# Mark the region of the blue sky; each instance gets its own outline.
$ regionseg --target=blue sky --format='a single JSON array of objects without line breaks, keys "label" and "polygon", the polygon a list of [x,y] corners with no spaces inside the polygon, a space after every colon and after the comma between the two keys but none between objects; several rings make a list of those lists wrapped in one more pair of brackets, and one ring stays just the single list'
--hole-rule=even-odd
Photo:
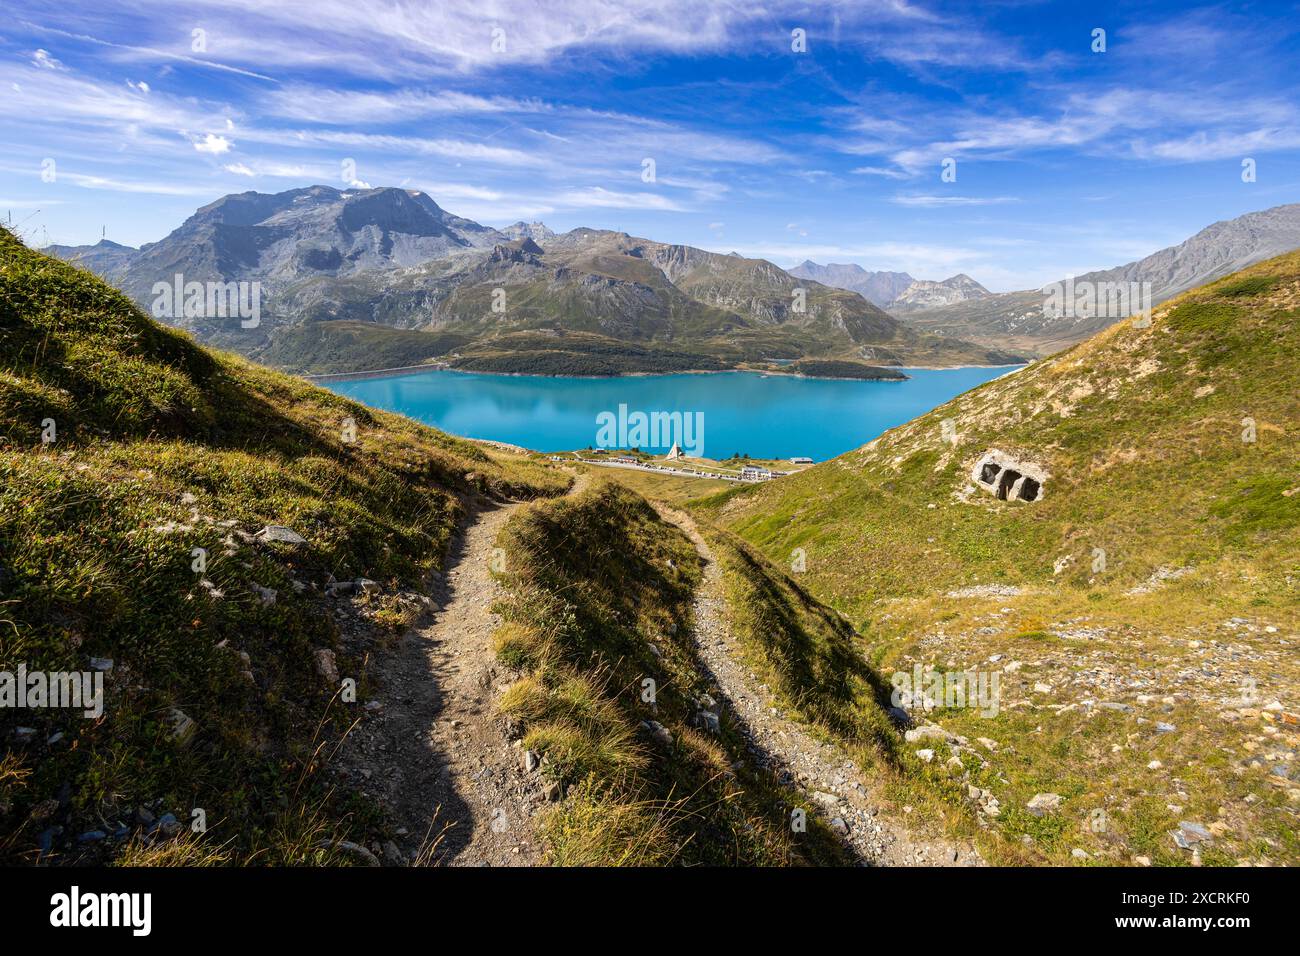
[{"label": "blue sky", "polygon": [[[1291,3],[1175,4],[817,2],[598,0],[375,2],[368,0],[214,0],[207,2],[28,0],[0,21],[0,208],[32,243],[84,243],[106,236],[133,245],[162,238],[197,207],[231,191],[273,192],[315,183],[393,185],[424,189],[447,210],[493,225],[539,218],[557,231],[584,225],[768,258],[786,267],[810,257],[939,279],[964,271],[996,291],[1031,287],[1070,274],[1119,264],[1183,239],[1216,220],[1300,199],[1300,11]],[[1256,182],[1241,181],[1244,158],[1256,161]],[[941,180],[943,160],[956,160],[956,181]],[[1106,30],[1104,54],[1090,50],[1097,28]],[[806,31],[806,52],[792,50],[795,29]]]}]

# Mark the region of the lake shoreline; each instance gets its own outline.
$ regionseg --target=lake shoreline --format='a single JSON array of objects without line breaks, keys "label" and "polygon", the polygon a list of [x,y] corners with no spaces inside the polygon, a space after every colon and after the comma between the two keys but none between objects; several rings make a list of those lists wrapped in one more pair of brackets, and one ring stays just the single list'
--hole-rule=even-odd
[{"label": "lake shoreline", "polygon": [[[320,384],[414,375],[429,372],[446,371],[469,375],[556,379],[572,379],[596,381],[678,375],[713,375],[735,373],[748,373],[766,377],[778,377],[818,381],[898,382],[907,380],[909,376],[872,378],[804,375],[799,373],[747,368],[625,372],[608,375],[552,374],[527,372],[505,372],[459,369],[443,363],[425,365],[338,373],[298,374],[298,377],[314,384]],[[904,373],[910,370],[933,371],[949,371],[973,369],[1021,368],[1028,362],[993,365],[916,366],[878,366]]]}]

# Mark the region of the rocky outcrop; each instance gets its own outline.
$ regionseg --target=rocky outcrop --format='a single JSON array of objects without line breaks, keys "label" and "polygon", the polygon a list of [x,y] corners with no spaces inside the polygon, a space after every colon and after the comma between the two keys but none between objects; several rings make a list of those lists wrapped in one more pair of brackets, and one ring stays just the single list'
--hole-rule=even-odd
[{"label": "rocky outcrop", "polygon": [[916,280],[895,298],[888,306],[893,311],[903,311],[935,308],[990,297],[991,293],[979,283],[965,274],[958,274],[942,281]]}]

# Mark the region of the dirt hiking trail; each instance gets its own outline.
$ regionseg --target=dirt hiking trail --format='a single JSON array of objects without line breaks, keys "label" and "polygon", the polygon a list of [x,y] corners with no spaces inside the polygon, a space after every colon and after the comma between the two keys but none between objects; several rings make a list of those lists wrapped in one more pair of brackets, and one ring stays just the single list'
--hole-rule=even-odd
[{"label": "dirt hiking trail", "polygon": [[522,751],[508,742],[503,719],[494,714],[494,700],[510,680],[495,659],[491,637],[501,619],[490,610],[501,589],[492,576],[496,536],[520,504],[475,501],[467,503],[467,519],[450,546],[446,575],[429,590],[438,608],[432,622],[409,630],[375,663],[378,707],[354,730],[345,749],[344,762],[359,770],[369,793],[385,807],[398,829],[399,845],[384,846],[383,861],[393,866],[416,862],[449,865],[533,865],[541,862],[541,848],[533,831],[533,817],[544,804],[539,774],[526,774],[521,764]]},{"label": "dirt hiking trail", "polygon": [[661,503],[655,503],[657,512],[689,537],[704,563],[704,577],[696,593],[694,611],[696,644],[701,663],[716,686],[715,698],[728,708],[742,729],[755,761],[773,771],[783,783],[805,790],[862,865],[889,866],[914,866],[983,865],[978,853],[971,845],[912,831],[889,808],[873,781],[837,747],[819,740],[802,725],[782,715],[757,677],[736,658],[737,647],[728,628],[721,569],[690,515]]}]

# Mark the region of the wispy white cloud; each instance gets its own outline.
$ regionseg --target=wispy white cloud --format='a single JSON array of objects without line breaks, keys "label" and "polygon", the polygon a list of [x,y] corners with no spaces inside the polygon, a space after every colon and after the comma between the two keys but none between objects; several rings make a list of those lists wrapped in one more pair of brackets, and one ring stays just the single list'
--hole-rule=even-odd
[{"label": "wispy white cloud", "polygon": [[905,179],[910,178],[909,173],[899,169],[875,166],[861,166],[850,169],[850,173],[856,175],[863,175],[876,176],[893,179]]},{"label": "wispy white cloud", "polygon": [[642,51],[686,55],[761,50],[790,55],[790,24],[803,23],[814,51],[819,45],[858,46],[871,58],[910,68],[1025,70],[1034,68],[1043,58],[1026,54],[1018,40],[984,30],[977,21],[894,0],[838,0],[813,6],[805,0],[770,0],[765,4],[703,3],[695,0],[550,0],[545,3],[504,4],[493,0],[440,0],[436,3],[396,4],[373,0],[204,0],[191,16],[204,32],[203,50],[193,50],[190,35],[175,30],[176,7],[172,0],[135,0],[117,12],[137,42],[127,43],[96,37],[93,29],[45,29],[52,35],[76,36],[114,48],[123,59],[188,62],[269,80],[277,71],[334,68],[359,76],[390,79],[465,74],[524,64],[544,64],[565,56],[628,56]]},{"label": "wispy white cloud", "polygon": [[50,55],[48,51],[39,47],[31,55],[30,62],[35,66],[39,68],[53,70],[60,70],[64,68],[61,62]]},{"label": "wispy white cloud", "polygon": [[1020,198],[1005,196],[982,197],[974,196],[946,195],[898,195],[890,198],[890,202],[898,205],[914,207],[941,207],[997,205],[1020,202]]},{"label": "wispy white cloud", "polygon": [[18,121],[51,124],[88,124],[102,129],[129,133],[137,129],[165,130],[169,132],[185,129],[204,131],[226,129],[233,111],[229,108],[215,105],[204,106],[194,100],[148,94],[124,84],[102,82],[67,70],[55,71],[7,64],[0,60],[0,83],[10,86],[11,94],[0,98],[0,115]]},{"label": "wispy white cloud", "polygon": [[555,197],[556,204],[578,209],[600,209],[604,208],[635,209],[659,211],[685,211],[686,207],[670,198],[659,193],[645,192],[628,192],[609,190],[598,185],[580,189],[568,190]]},{"label": "wispy white cloud", "polygon": [[484,96],[452,91],[431,91],[415,89],[367,90],[346,90],[296,84],[275,89],[259,99],[260,111],[266,115],[300,121],[336,125],[359,124],[373,125],[398,121],[404,122],[435,115],[501,113],[544,113],[550,108],[541,101],[501,96]]},{"label": "wispy white cloud", "polygon": [[451,201],[472,200],[482,202],[498,202],[506,198],[506,194],[499,190],[471,184],[442,181],[424,183],[425,190],[429,195],[435,197],[436,201]]},{"label": "wispy white cloud", "polygon": [[1153,142],[1136,141],[1132,144],[1133,154],[1139,158],[1191,162],[1211,161],[1228,158],[1239,159],[1250,157],[1255,154],[1300,148],[1300,128],[1254,128],[1241,132],[1222,131],[1213,133],[1200,131],[1184,137]]},{"label": "wispy white cloud", "polygon": [[58,173],[58,180],[69,182],[78,187],[88,189],[123,193],[186,197],[213,197],[221,191],[210,185],[155,181],[123,180],[101,176],[68,171],[60,169]]},{"label": "wispy white cloud", "polygon": [[[1150,90],[1125,86],[1114,86],[1088,92],[1061,87],[1033,113],[1019,112],[1000,106],[985,112],[962,107],[945,111],[930,109],[925,126],[913,132],[873,119],[870,126],[882,132],[880,138],[865,140],[858,136],[854,122],[844,136],[825,139],[828,147],[849,155],[874,155],[886,158],[892,165],[873,164],[855,167],[852,173],[899,179],[936,174],[945,159],[996,161],[1027,157],[1052,151],[1069,151],[1144,160],[1191,161],[1232,155],[1233,148],[1291,149],[1300,135],[1300,110],[1287,98],[1267,93],[1244,95],[1236,89]],[[940,138],[920,138],[935,129],[948,134]]]},{"label": "wispy white cloud", "polygon": [[[274,82],[273,78],[264,74],[215,61],[200,56],[188,55],[184,53],[151,47],[113,42],[90,34],[73,32],[30,21],[24,20],[20,24],[26,28],[50,36],[55,36],[108,48],[119,52],[125,58],[135,60],[162,60],[180,62],[208,69]],[[159,20],[155,18],[149,26],[155,25]],[[67,9],[60,3],[61,8]]]}]

